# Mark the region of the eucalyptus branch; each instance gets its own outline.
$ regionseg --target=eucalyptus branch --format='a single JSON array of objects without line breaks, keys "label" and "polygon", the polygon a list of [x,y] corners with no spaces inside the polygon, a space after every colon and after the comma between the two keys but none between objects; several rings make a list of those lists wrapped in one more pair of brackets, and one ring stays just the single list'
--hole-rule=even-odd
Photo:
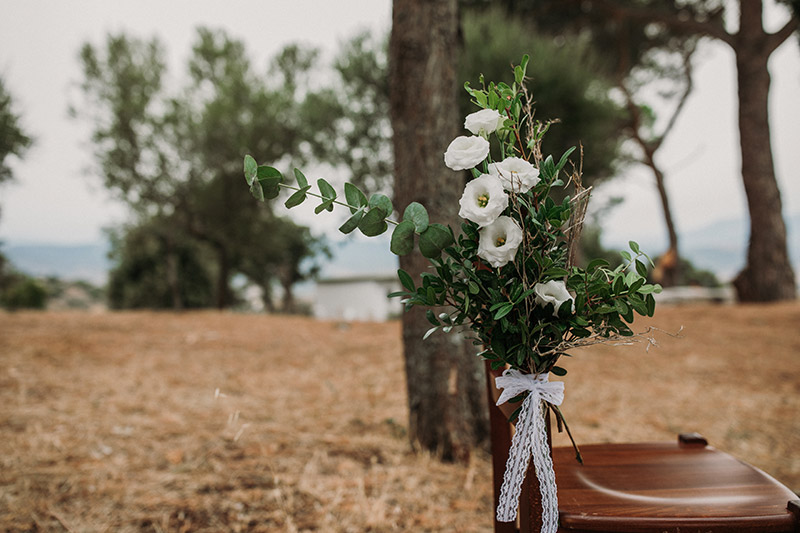
[{"label": "eucalyptus branch", "polygon": [[[361,208],[361,206],[352,205],[338,200],[332,200],[332,204],[348,208],[352,210],[357,210]],[[302,190],[300,187],[282,183],[278,184],[282,188],[298,192]],[[305,191],[306,196],[314,197],[323,200],[328,200],[330,199],[320,194],[314,193],[309,190]],[[388,223],[396,226],[401,223],[387,217],[383,220]]]}]

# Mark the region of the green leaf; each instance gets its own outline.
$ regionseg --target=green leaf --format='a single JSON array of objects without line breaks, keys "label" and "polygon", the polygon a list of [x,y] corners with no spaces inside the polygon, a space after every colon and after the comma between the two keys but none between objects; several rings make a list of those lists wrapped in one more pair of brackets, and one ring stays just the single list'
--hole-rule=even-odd
[{"label": "green leaf", "polygon": [[436,331],[441,328],[438,326],[430,328],[425,334],[424,333],[423,340],[425,340]]},{"label": "green leaf", "polygon": [[557,170],[561,170],[566,164],[570,155],[571,155],[574,150],[575,152],[576,146],[575,148],[574,146],[570,148],[563,154],[556,167]]},{"label": "green leaf", "polygon": [[414,292],[415,288],[413,280],[409,274],[405,271],[401,269],[398,269],[397,274],[402,286],[408,290]]},{"label": "green leaf", "polygon": [[325,210],[329,211],[329,212],[333,210],[333,200],[323,200],[314,210],[315,214],[318,214]]},{"label": "green leaf", "polygon": [[414,239],[414,225],[410,220],[405,220],[398,225],[397,225],[392,233],[390,247],[390,251],[396,255],[401,256],[409,254],[413,251]]},{"label": "green leaf", "polygon": [[498,308],[493,317],[494,320],[498,320],[504,317],[510,313],[513,309],[513,304],[509,302],[504,302],[502,306]]},{"label": "green leaf", "polygon": [[514,68],[515,80],[516,84],[521,84],[524,78],[524,70],[520,67],[522,66],[517,66]]},{"label": "green leaf", "polygon": [[257,167],[256,175],[259,181],[263,181],[269,178],[279,178],[279,180],[282,180],[282,173],[278,170],[273,167],[263,165]]},{"label": "green leaf", "polygon": [[430,224],[426,230],[420,235],[419,244],[419,249],[423,256],[430,259],[439,257],[442,250],[453,243],[453,238],[452,234],[448,228],[440,224]]},{"label": "green leaf", "polygon": [[345,234],[347,234],[353,231],[360,226],[359,224],[364,215],[364,209],[362,208],[357,210],[356,210],[354,214],[343,224],[339,227],[339,231]]},{"label": "green leaf", "polygon": [[355,213],[359,207],[363,207],[367,205],[367,199],[364,193],[354,185],[348,182],[344,186],[345,195],[347,202],[350,206],[351,213]]},{"label": "green leaf", "polygon": [[429,216],[425,207],[421,204],[417,202],[411,202],[406,208],[403,214],[403,221],[410,221],[414,226],[415,233],[421,233],[425,231],[429,224]]},{"label": "green leaf", "polygon": [[656,302],[652,294],[647,294],[645,299],[645,303],[647,307],[647,316],[651,317],[654,315]]},{"label": "green leaf", "polygon": [[366,213],[358,224],[358,227],[364,235],[372,237],[382,234],[389,228],[385,221],[386,213],[382,208],[373,208]]},{"label": "green leaf", "polygon": [[591,272],[595,270],[600,267],[605,267],[609,266],[609,262],[602,258],[596,258],[589,262],[586,268],[586,272]]},{"label": "green leaf", "polygon": [[247,154],[244,159],[244,174],[248,185],[252,185],[253,181],[256,179],[258,166],[257,163],[253,157]]},{"label": "green leaf", "polygon": [[384,218],[392,214],[393,212],[393,206],[391,201],[386,195],[379,193],[374,193],[370,198],[368,204],[371,209],[378,208],[382,209],[385,213]]},{"label": "green leaf", "polygon": [[317,182],[320,192],[323,197],[328,200],[333,200],[337,198],[337,194],[335,190],[327,181],[322,178],[318,178]]},{"label": "green leaf", "polygon": [[306,178],[302,172],[299,169],[295,168],[293,170],[297,183],[300,188],[304,188],[308,186],[308,182]]},{"label": "green leaf", "polygon": [[630,285],[629,289],[629,293],[634,293],[638,292],[640,288],[644,285],[645,281],[646,281],[644,277],[641,277],[635,281]]},{"label": "green leaf", "polygon": [[273,167],[265,166],[258,166],[256,174],[256,178],[251,185],[251,192],[258,200],[272,199],[278,196],[280,192],[280,184],[283,179],[281,172]]},{"label": "green leaf", "polygon": [[302,189],[297,191],[290,196],[286,201],[284,205],[288,208],[291,208],[301,204],[306,198],[306,193],[312,186],[306,185]]},{"label": "green leaf", "polygon": [[439,326],[440,324],[439,320],[436,318],[435,314],[432,309],[427,309],[426,312],[426,317],[429,322],[435,326]]},{"label": "green leaf", "polygon": [[629,241],[629,246],[632,251],[636,254],[640,254],[641,253],[639,245],[634,241]]},{"label": "green leaf", "polygon": [[526,71],[528,63],[530,58],[528,54],[524,54],[521,61],[520,68],[522,69],[523,73],[523,75]]},{"label": "green leaf", "polygon": [[637,259],[635,262],[635,267],[638,274],[643,277],[646,277],[648,273],[647,268],[644,263],[643,263]]},{"label": "green leaf", "polygon": [[563,368],[558,366],[555,366],[550,370],[554,375],[559,376],[564,376],[567,374],[567,370]]},{"label": "green leaf", "polygon": [[250,184],[250,191],[253,197],[260,201],[265,201],[264,191],[260,184],[256,179]]}]

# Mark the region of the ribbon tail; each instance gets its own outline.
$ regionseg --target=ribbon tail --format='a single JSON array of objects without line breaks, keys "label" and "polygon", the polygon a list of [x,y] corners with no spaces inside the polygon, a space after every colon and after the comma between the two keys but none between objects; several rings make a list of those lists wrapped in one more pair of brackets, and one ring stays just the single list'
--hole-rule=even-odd
[{"label": "ribbon tail", "polygon": [[541,495],[542,509],[542,533],[557,533],[559,522],[557,491],[553,462],[547,442],[547,435],[541,401],[537,401],[537,407],[532,429],[534,442],[532,448],[532,455]]},{"label": "ribbon tail", "polygon": [[510,448],[496,515],[499,522],[511,522],[516,519],[522,485],[532,456],[542,497],[543,521],[542,533],[556,533],[558,526],[558,508],[555,478],[552,461],[547,444],[547,438],[540,397],[536,394],[530,394],[523,402]]}]

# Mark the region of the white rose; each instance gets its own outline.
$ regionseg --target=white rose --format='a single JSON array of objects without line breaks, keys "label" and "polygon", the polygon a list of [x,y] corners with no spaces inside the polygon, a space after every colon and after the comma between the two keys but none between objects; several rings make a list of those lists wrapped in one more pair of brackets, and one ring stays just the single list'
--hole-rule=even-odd
[{"label": "white rose", "polygon": [[539,174],[539,170],[526,160],[516,157],[509,157],[498,163],[492,163],[487,167],[490,173],[498,176],[501,180],[505,189],[509,191],[524,193],[528,191],[540,181]]},{"label": "white rose", "polygon": [[467,183],[459,203],[460,207],[459,216],[476,223],[481,227],[487,226],[496,220],[499,215],[507,208],[509,200],[507,194],[503,189],[502,182],[496,177],[488,174],[484,174]]},{"label": "white rose", "polygon": [[494,267],[501,267],[513,260],[520,245],[523,237],[521,228],[515,220],[507,216],[500,216],[491,224],[480,230],[478,252],[478,256],[486,260]]},{"label": "white rose", "polygon": [[455,171],[470,169],[474,167],[484,160],[488,154],[490,146],[488,140],[479,136],[459,136],[450,143],[444,155],[445,165]]},{"label": "white rose", "polygon": [[559,280],[551,280],[545,283],[537,283],[534,287],[535,302],[539,305],[543,307],[549,303],[554,305],[554,316],[557,316],[558,310],[563,303],[567,301],[572,301],[572,312],[575,313],[575,306],[573,297],[568,291],[564,282]]},{"label": "white rose", "polygon": [[505,118],[497,111],[493,109],[484,109],[470,114],[465,118],[464,127],[475,135],[487,135],[494,132],[502,126]]}]

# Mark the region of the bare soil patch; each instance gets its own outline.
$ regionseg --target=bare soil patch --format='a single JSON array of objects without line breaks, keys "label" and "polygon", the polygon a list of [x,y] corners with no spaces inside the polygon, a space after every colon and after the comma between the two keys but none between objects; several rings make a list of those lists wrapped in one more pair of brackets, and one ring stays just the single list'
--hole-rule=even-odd
[{"label": "bare soil patch", "polygon": [[[209,313],[0,313],[0,531],[456,531],[491,531],[491,472],[488,454],[478,450],[468,464],[444,464],[409,449],[399,323],[319,323],[308,318]],[[715,446],[760,467],[797,492],[800,481],[800,304],[662,307],[652,321],[637,321],[636,330],[652,324],[672,333],[684,328],[680,339],[657,333],[660,347],[645,351],[643,345],[585,349],[563,363],[569,369],[563,410],[579,443],[674,439],[678,432],[699,431]],[[567,439],[557,435],[555,445],[567,445]]]}]

